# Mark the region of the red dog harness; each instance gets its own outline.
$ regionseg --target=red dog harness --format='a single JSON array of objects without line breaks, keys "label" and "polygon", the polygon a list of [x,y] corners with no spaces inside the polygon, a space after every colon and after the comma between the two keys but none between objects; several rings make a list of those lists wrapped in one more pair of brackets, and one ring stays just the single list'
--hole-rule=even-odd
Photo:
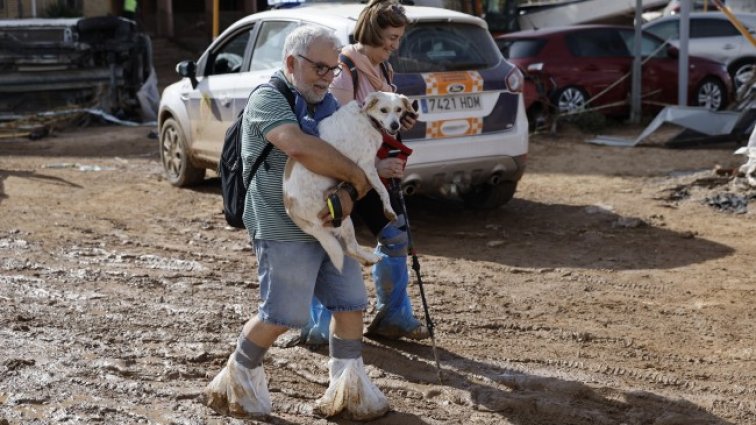
[{"label": "red dog harness", "polygon": [[[383,139],[383,143],[377,153],[377,157],[381,159],[387,158],[388,156],[399,158],[405,161],[405,167],[407,158],[412,154],[413,150],[394,137],[382,131]],[[382,178],[381,179],[384,185],[388,185],[388,179]]]}]

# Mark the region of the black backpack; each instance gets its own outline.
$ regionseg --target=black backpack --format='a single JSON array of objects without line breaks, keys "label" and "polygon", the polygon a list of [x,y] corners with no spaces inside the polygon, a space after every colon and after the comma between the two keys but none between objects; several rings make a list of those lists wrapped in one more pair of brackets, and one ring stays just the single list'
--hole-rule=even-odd
[{"label": "black backpack", "polygon": [[[227,130],[218,167],[218,173],[220,177],[223,202],[223,212],[226,220],[229,225],[236,228],[245,228],[242,218],[247,189],[257,170],[274,146],[268,142],[261,153],[256,159],[247,181],[244,180],[241,154],[243,109],[234,122]],[[285,82],[273,75],[267,85],[272,86],[284,95],[290,106],[294,111],[294,95]],[[257,88],[249,95],[251,96]]]}]

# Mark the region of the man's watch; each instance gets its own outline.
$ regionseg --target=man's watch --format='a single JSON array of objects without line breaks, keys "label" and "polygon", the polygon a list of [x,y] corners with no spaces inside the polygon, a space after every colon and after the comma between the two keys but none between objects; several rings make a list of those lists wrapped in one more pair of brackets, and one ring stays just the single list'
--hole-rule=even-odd
[{"label": "man's watch", "polygon": [[342,189],[346,191],[350,197],[351,200],[354,204],[358,199],[358,193],[355,187],[351,184],[347,182],[342,182],[337,185],[337,190],[341,190]]}]

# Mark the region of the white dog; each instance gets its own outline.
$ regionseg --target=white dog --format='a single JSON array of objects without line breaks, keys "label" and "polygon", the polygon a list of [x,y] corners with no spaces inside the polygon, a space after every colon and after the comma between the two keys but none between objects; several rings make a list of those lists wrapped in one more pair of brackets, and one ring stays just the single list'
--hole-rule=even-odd
[{"label": "white dog", "polygon": [[[384,92],[374,92],[367,96],[361,108],[355,100],[338,109],[334,114],[320,122],[318,127],[321,138],[329,143],[359,166],[366,174],[370,183],[380,196],[386,217],[392,220],[397,216],[391,206],[389,196],[377,173],[375,165],[376,154],[382,143],[383,138],[380,129],[394,135],[401,126],[400,119],[405,112],[415,113],[407,96]],[[341,271],[343,267],[344,253],[357,259],[364,265],[374,264],[379,258],[368,249],[360,246],[356,240],[353,224],[350,218],[345,218],[340,227],[323,227],[318,214],[326,204],[326,193],[338,183],[335,179],[313,173],[301,164],[289,158],[286,165],[283,181],[284,204],[288,215],[305,232],[315,237],[321,244],[329,256],[332,263]]]}]

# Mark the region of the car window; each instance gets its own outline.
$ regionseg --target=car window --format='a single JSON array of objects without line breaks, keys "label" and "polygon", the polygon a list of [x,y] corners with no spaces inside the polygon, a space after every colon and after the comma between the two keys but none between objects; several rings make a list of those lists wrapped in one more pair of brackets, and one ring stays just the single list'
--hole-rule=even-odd
[{"label": "car window", "polygon": [[669,20],[671,21],[662,22],[656,25],[652,25],[644,30],[655,35],[660,38],[664,40],[675,40],[679,39],[679,29],[677,20]]},{"label": "car window", "polygon": [[727,20],[715,19],[700,18],[691,21],[690,30],[690,38],[723,37],[736,36],[740,35],[739,31]]},{"label": "car window", "polygon": [[534,57],[538,55],[545,44],[545,40],[529,39],[522,39],[510,40],[504,39],[506,40],[497,40],[497,43],[504,57],[511,59],[525,58]]},{"label": "car window", "polygon": [[251,32],[251,28],[247,28],[242,31],[232,36],[210,55],[206,69],[207,71],[206,75],[217,75],[241,72],[245,53]]},{"label": "car window", "polygon": [[250,71],[255,71],[279,68],[282,64],[283,47],[286,36],[300,24],[292,21],[266,21],[261,24],[260,30],[254,45],[250,67]]},{"label": "car window", "polygon": [[[666,43],[658,38],[648,34],[641,34],[641,57],[647,57],[653,54],[653,57],[660,58],[667,58],[667,50],[661,46]],[[633,30],[621,30],[620,34],[627,48],[631,55],[634,54],[634,49],[635,35]]]},{"label": "car window", "polygon": [[566,36],[567,46],[575,57],[612,57],[629,56],[630,52],[618,32],[614,30],[610,30],[596,29],[571,33]]},{"label": "car window", "polygon": [[497,65],[501,61],[502,57],[491,36],[484,28],[474,25],[455,23],[445,23],[441,26],[436,22],[414,24],[409,28],[399,48],[390,58],[390,63],[398,73],[437,72],[460,70],[473,70],[489,68]]}]

